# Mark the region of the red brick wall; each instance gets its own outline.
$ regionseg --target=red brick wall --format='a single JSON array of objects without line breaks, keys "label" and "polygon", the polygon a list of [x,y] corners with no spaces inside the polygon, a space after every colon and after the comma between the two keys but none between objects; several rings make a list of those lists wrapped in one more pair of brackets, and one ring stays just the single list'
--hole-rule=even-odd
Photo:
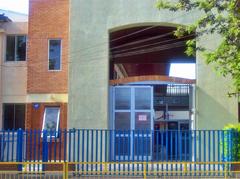
[{"label": "red brick wall", "polygon": [[67,103],[40,103],[39,102],[40,106],[38,109],[34,109],[32,103],[28,103],[30,104],[27,104],[27,111],[26,120],[26,124],[25,128],[28,129],[42,129],[43,120],[44,112],[46,106],[59,106],[60,108],[60,115],[59,128],[62,129],[66,129],[67,127]]},{"label": "red brick wall", "polygon": [[[60,108],[60,115],[59,128],[62,131],[56,141],[55,142],[55,138],[52,138],[52,142],[48,149],[49,153],[48,154],[49,159],[54,159],[55,156],[57,160],[58,159],[61,159],[61,161],[64,157],[64,129],[67,129],[67,103],[40,103],[40,105],[38,109],[34,109],[32,103],[28,103],[30,104],[27,104],[27,118],[26,125],[27,135],[26,135],[28,140],[27,145],[27,158],[31,161],[34,157],[33,153],[35,149],[36,151],[36,156],[41,158],[42,160],[42,137],[40,137],[42,128],[43,122],[44,111],[46,106],[59,106]],[[56,154],[54,151],[56,148]]]},{"label": "red brick wall", "polygon": [[[28,58],[28,70],[27,93],[67,93],[68,67],[69,29],[69,0],[29,0],[29,21],[28,48],[27,52]],[[62,39],[62,71],[48,71],[48,38],[58,38]]]}]

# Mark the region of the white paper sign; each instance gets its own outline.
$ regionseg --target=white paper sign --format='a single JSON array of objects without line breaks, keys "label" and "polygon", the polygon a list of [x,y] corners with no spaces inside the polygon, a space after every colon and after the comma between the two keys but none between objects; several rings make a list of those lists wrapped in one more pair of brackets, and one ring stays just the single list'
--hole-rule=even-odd
[{"label": "white paper sign", "polygon": [[138,120],[141,121],[147,121],[147,115],[138,115]]}]

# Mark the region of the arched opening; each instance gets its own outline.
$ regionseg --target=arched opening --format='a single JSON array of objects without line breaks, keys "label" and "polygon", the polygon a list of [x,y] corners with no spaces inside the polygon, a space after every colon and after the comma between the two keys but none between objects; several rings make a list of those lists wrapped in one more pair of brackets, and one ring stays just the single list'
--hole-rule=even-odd
[{"label": "arched opening", "polygon": [[[194,116],[192,112],[194,107],[194,90],[195,79],[184,78],[171,76],[170,71],[172,73],[175,67],[181,64],[181,71],[188,71],[189,67],[184,67],[184,64],[190,65],[194,68],[196,61],[194,56],[190,57],[185,54],[187,40],[194,38],[194,34],[188,35],[181,38],[175,38],[174,33],[175,27],[157,26],[140,26],[115,31],[110,33],[110,68],[109,72],[111,89],[110,92],[110,112],[110,125],[113,129],[122,130],[188,130],[192,128]],[[166,141],[156,141],[152,135],[145,135],[149,137],[149,153],[144,157],[156,157],[155,143],[159,142],[163,142],[166,148]],[[126,154],[124,149],[119,153],[119,157]],[[191,157],[185,152],[186,157]],[[173,140],[177,140],[176,135]],[[132,139],[134,145],[135,139]]]},{"label": "arched opening", "polygon": [[186,36],[182,38],[176,38],[173,32],[175,29],[174,27],[154,26],[142,26],[140,27],[134,27],[117,31],[111,32],[110,35],[110,80],[115,80],[129,77],[158,75],[161,76],[169,76],[170,69],[171,63],[195,63],[195,58],[187,56],[185,53],[186,46],[185,45],[186,40],[194,38],[194,34]]}]

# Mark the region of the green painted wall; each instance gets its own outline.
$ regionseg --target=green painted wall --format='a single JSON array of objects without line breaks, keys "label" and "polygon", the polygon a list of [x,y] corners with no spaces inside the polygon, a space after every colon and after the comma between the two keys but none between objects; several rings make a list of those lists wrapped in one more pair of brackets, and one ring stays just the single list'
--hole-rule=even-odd
[{"label": "green painted wall", "polygon": [[[69,128],[108,128],[108,91],[109,85],[108,81],[109,77],[109,45],[108,41],[109,31],[115,30],[129,26],[152,24],[166,25],[183,24],[191,23],[199,14],[198,12],[186,12],[174,13],[166,11],[158,11],[155,6],[156,0],[71,0],[70,31],[70,54],[69,87],[69,117],[68,124]],[[236,102],[230,100],[225,96],[226,90],[225,84],[207,67],[204,66],[203,61],[197,56],[197,72],[198,76],[197,91],[197,123],[199,128],[221,128],[226,120],[236,123]],[[223,121],[220,124],[219,120]],[[216,121],[219,124],[215,125]]]},{"label": "green painted wall", "polygon": [[[196,104],[196,117],[197,117],[196,121],[198,129],[221,129],[225,124],[230,123],[238,123],[238,101],[235,97],[229,98],[227,95],[228,92],[231,91],[232,86],[230,78],[224,78],[219,74],[215,71],[214,66],[206,65],[202,54],[197,53],[197,84],[196,99],[197,97]],[[212,50],[218,45],[221,39],[219,35],[210,35],[212,36],[207,36],[201,39],[200,44],[205,46],[207,49]]]}]

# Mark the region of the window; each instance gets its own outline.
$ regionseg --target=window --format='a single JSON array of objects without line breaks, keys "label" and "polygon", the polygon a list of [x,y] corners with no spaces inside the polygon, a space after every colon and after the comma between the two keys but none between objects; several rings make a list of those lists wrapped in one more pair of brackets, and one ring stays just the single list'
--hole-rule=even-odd
[{"label": "window", "polygon": [[6,130],[10,129],[11,130],[16,130],[20,128],[23,129],[25,128],[25,104],[3,104],[3,113],[4,129]]},{"label": "window", "polygon": [[44,112],[44,116],[42,130],[54,131],[58,131],[59,124],[60,112],[60,107],[46,107]]},{"label": "window", "polygon": [[49,65],[49,70],[61,70],[61,40],[59,39],[50,39],[49,42],[49,51],[48,55]]},{"label": "window", "polygon": [[15,36],[13,35],[9,35],[8,37],[7,35],[6,50],[6,61],[25,61],[26,59],[26,36],[24,35]]}]

